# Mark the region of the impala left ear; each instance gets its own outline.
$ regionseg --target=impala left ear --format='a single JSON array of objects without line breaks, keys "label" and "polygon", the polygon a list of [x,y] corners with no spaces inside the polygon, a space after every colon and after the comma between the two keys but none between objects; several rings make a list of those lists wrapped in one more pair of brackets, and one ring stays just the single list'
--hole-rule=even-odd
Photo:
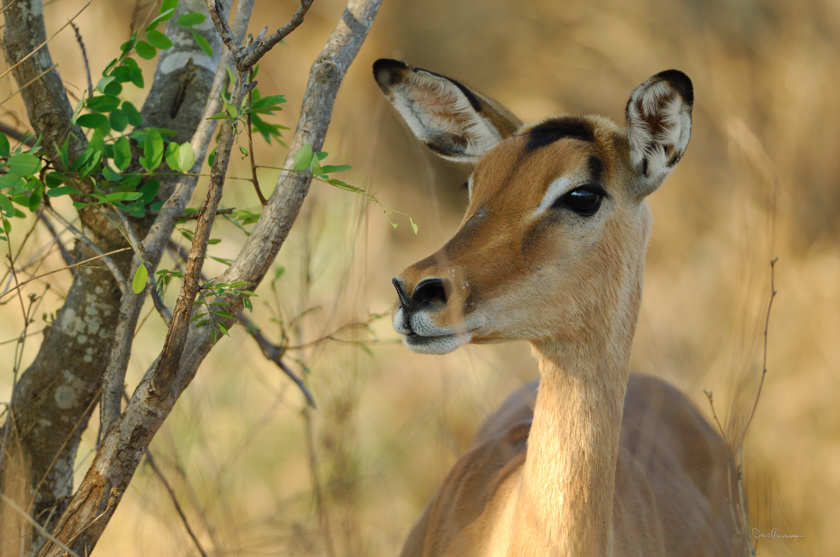
[{"label": "impala left ear", "polygon": [[693,100],[693,89],[691,81],[685,74],[677,70],[667,70],[652,77],[634,90],[627,105],[626,112],[630,150],[630,161],[639,176],[639,197],[647,196],[658,188],[685,152],[690,138]]}]

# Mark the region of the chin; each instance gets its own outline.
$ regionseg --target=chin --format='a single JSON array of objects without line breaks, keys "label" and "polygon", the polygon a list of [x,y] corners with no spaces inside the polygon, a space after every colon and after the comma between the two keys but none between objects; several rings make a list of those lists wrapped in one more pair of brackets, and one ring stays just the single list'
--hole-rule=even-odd
[{"label": "chin", "polygon": [[403,343],[410,349],[415,352],[425,354],[444,354],[452,352],[471,341],[473,336],[469,333],[440,336],[423,336],[415,334],[407,335],[403,336]]}]

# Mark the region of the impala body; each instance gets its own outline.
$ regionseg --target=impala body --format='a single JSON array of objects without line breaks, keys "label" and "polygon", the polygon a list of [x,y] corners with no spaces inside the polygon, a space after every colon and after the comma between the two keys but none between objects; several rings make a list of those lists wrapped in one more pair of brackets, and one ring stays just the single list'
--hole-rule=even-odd
[{"label": "impala body", "polygon": [[378,60],[373,69],[377,83],[417,138],[442,157],[476,165],[468,182],[470,201],[458,231],[440,250],[403,271],[394,281],[399,300],[392,323],[410,349],[423,353],[448,353],[467,343],[527,340],[539,364],[540,380],[513,394],[479,431],[471,449],[458,460],[412,531],[403,550],[403,556],[584,556],[731,555],[743,553],[732,504],[735,478],[727,446],[684,395],[658,379],[629,373],[629,358],[642,295],[642,276],[651,220],[645,197],[657,189],[685,151],[690,135],[693,91],[690,79],[675,69],[657,74],[634,90],[627,105],[625,128],[599,116],[559,116],[526,125],[495,101],[451,79],[393,60]]}]

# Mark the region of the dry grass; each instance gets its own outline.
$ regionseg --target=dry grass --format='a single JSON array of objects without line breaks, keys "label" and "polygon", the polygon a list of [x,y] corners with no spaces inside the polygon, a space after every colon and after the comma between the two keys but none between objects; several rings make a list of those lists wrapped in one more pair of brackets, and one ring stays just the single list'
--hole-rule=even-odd
[{"label": "dry grass", "polygon": [[[394,299],[389,277],[438,247],[454,230],[465,200],[458,188],[466,171],[440,163],[415,144],[384,104],[370,77],[370,62],[381,56],[399,57],[459,79],[507,104],[527,120],[558,111],[604,113],[619,120],[631,88],[659,70],[676,66],[694,78],[696,97],[694,134],[687,154],[665,187],[651,199],[655,222],[646,271],[645,296],[633,359],[634,368],[662,376],[680,386],[709,414],[703,390],[713,390],[717,414],[734,429],[749,414],[761,369],[763,321],[769,294],[769,260],[778,254],[776,298],[770,324],[767,379],[744,451],[751,519],[757,529],[804,536],[798,540],[760,541],[757,555],[840,555],[840,505],[840,408],[835,401],[840,385],[840,188],[840,111],[835,92],[840,79],[840,3],[811,1],[620,2],[615,0],[576,3],[425,0],[421,2],[386,2],[369,40],[343,87],[327,146],[333,160],[355,165],[348,178],[395,208],[409,212],[421,227],[417,237],[403,220],[396,231],[360,197],[316,185],[296,232],[280,254],[286,274],[260,290],[255,319],[274,336],[282,319],[296,343],[312,342],[348,322],[368,321],[368,312],[385,313]],[[506,394],[537,371],[524,345],[470,348],[446,357],[415,356],[399,345],[386,318],[372,322],[373,335],[358,328],[342,338],[372,340],[373,357],[354,344],[330,342],[296,352],[320,407],[305,416],[302,399],[238,330],[215,351],[151,447],[207,552],[220,555],[393,555],[429,497],[481,421]],[[194,555],[194,550],[159,479],[146,466],[140,470],[95,555]],[[340,1],[317,2],[308,22],[263,64],[260,87],[289,95],[286,123],[293,122],[308,66],[340,10]],[[97,70],[124,37],[102,22],[120,20],[119,8],[95,4],[79,23]],[[153,315],[142,329],[128,380],[136,380],[156,355],[164,331]],[[64,33],[53,48],[66,80],[82,88],[83,78],[72,33]],[[231,181],[229,205],[256,206],[251,188]],[[242,237],[222,224],[217,255],[227,256]],[[20,332],[19,316],[6,305],[0,341]],[[264,6],[258,22],[280,23],[280,8]],[[276,149],[262,149],[258,157],[267,165],[282,160]],[[68,278],[50,277],[54,293],[66,290]],[[91,435],[80,455],[80,469],[89,464]],[[7,105],[6,122],[23,115],[22,108]],[[10,378],[3,374],[0,392],[6,400]],[[63,1],[53,7],[54,21],[61,22]],[[10,345],[1,345],[3,362],[11,359]],[[26,345],[29,359],[38,338]],[[32,246],[47,244],[44,234]]]}]

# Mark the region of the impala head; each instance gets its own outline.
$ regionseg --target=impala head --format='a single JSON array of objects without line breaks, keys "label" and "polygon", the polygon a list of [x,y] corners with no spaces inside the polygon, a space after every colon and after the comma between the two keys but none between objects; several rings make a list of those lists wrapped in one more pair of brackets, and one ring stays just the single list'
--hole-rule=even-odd
[{"label": "impala head", "polygon": [[632,337],[640,303],[643,263],[651,221],[645,198],[658,188],[685,151],[690,135],[693,94],[690,79],[674,69],[653,76],[633,91],[627,104],[625,129],[599,116],[558,116],[531,125],[523,124],[503,106],[451,79],[392,60],[378,60],[374,65],[375,80],[417,137],[432,150],[447,159],[476,164],[468,183],[470,201],[458,232],[439,251],[407,268],[393,280],[400,301],[394,316],[394,329],[405,336],[406,345],[417,352],[447,353],[464,344],[521,339],[575,344],[590,341],[595,333]]}]

